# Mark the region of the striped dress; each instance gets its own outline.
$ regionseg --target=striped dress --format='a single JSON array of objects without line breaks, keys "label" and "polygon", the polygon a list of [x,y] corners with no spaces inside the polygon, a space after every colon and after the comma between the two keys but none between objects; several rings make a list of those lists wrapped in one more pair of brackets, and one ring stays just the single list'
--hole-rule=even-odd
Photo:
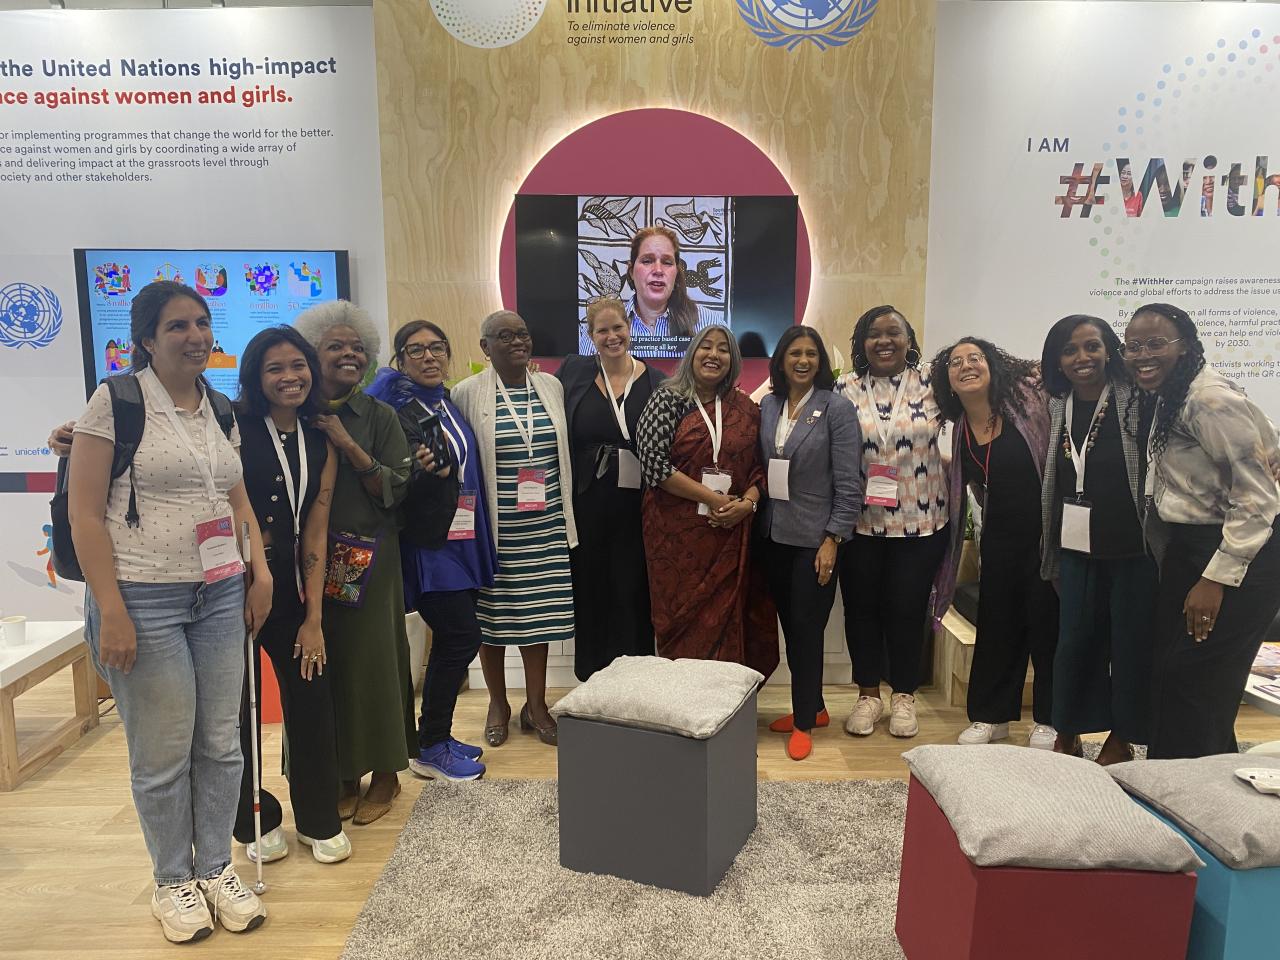
[{"label": "striped dress", "polygon": [[[496,407],[495,432],[497,479],[498,572],[492,588],[480,589],[476,615],[486,644],[515,646],[570,640],[574,637],[574,615],[568,544],[563,509],[555,427],[535,390],[533,397],[534,433],[531,460],[511,409],[523,420],[527,413],[528,387],[509,387],[510,409],[499,395]],[[538,512],[517,511],[517,472],[526,466],[546,470],[546,510]]]}]

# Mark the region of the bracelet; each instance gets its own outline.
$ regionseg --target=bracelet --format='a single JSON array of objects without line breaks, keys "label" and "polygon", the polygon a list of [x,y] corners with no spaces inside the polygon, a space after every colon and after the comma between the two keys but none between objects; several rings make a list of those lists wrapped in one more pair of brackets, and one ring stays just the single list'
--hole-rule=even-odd
[{"label": "bracelet", "polygon": [[376,460],[372,460],[371,465],[367,468],[357,471],[357,476],[362,477],[371,475],[377,472],[382,467]]}]

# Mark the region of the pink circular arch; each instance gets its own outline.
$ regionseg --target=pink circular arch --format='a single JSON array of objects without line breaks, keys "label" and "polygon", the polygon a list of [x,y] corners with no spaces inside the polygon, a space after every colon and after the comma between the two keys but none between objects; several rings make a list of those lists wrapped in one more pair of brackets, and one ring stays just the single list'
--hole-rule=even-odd
[{"label": "pink circular arch", "polygon": [[[665,108],[645,108],[609,115],[582,126],[562,139],[534,165],[517,192],[524,194],[563,195],[629,194],[633,195],[790,196],[796,193],[768,156],[746,136],[718,121],[686,111]],[[502,232],[499,266],[500,289],[504,307],[515,310],[515,215],[513,202]],[[797,214],[795,323],[802,319],[809,295],[811,265],[809,240],[802,211]],[[660,131],[663,148],[652,151],[641,144],[653,141],[652,131]]]}]

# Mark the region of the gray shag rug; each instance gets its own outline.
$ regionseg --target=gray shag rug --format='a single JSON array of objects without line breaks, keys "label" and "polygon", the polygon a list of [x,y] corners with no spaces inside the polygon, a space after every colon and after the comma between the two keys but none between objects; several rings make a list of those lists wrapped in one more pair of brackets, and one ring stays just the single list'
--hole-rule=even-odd
[{"label": "gray shag rug", "polygon": [[433,782],[426,785],[346,944],[342,960],[418,960],[424,958],[519,960],[872,960],[903,957],[893,932],[907,787],[897,780],[759,784],[757,829],[712,897],[702,898],[603,876],[576,873],[559,866],[556,782],[511,780],[455,784]]}]

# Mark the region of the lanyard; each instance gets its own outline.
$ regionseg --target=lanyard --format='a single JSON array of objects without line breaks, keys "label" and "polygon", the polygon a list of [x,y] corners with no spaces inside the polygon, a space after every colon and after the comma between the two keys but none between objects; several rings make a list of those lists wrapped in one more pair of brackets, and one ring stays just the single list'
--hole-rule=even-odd
[{"label": "lanyard", "polygon": [[218,493],[215,478],[219,464],[217,437],[219,430],[216,426],[212,406],[206,392],[202,399],[207,457],[200,457],[185,426],[176,411],[176,407],[151,368],[147,366],[138,378],[151,395],[153,403],[164,412],[178,438],[185,446],[200,472],[211,505],[215,506],[226,498]]},{"label": "lanyard", "polygon": [[306,596],[300,566],[298,562],[298,546],[301,534],[301,511],[308,483],[308,468],[304,429],[301,423],[296,424],[295,434],[297,438],[299,462],[299,481],[296,488],[279,431],[269,414],[263,418],[281,469],[292,514],[294,539],[293,552],[295,579],[300,599]]},{"label": "lanyard", "polygon": [[1076,475],[1076,493],[1078,498],[1083,497],[1086,462],[1089,447],[1088,438],[1092,432],[1107,401],[1110,393],[1109,382],[1103,389],[1093,411],[1083,447],[1078,449],[1075,443],[1072,431],[1074,400],[1074,390],[1067,398],[1065,414],[1065,426]]},{"label": "lanyard", "polygon": [[467,460],[469,455],[469,448],[464,431],[449,409],[447,402],[441,400],[439,408],[444,414],[452,425],[457,434],[456,438],[448,429],[444,430],[446,439],[452,449],[459,466],[458,482],[463,485],[465,476]]},{"label": "lanyard", "polygon": [[815,392],[812,386],[796,407],[796,418],[790,417],[787,411],[788,401],[783,398],[778,423],[775,430],[775,447],[777,456],[781,456],[788,440],[794,429],[797,420]]},{"label": "lanyard", "polygon": [[717,394],[715,400],[715,424],[713,425],[703,406],[703,404],[695,399],[695,404],[711,435],[713,466],[718,470],[718,461],[723,435],[722,412],[721,397]]},{"label": "lanyard", "polygon": [[507,408],[524,443],[529,460],[532,460],[533,450],[534,417],[532,400],[534,395],[533,387],[526,373],[525,385],[527,392],[527,408],[526,412],[527,424],[521,422],[511,401],[510,396],[501,377],[497,377],[498,389],[504,404]]},{"label": "lanyard", "polygon": [[983,470],[984,486],[989,486],[989,465],[991,456],[991,452],[994,442],[994,436],[988,441],[985,462],[978,460],[972,446],[973,436],[971,427],[966,418],[966,429],[965,433],[966,445],[973,462]]},{"label": "lanyard", "polygon": [[613,395],[608,376],[601,361],[599,365],[604,386],[605,395],[617,421],[623,437],[629,443],[631,439],[625,416],[625,405],[634,384],[638,378],[636,358],[631,356],[631,373],[626,385],[620,403]]},{"label": "lanyard", "polygon": [[1154,453],[1152,439],[1161,404],[1163,403],[1163,398],[1158,398],[1152,416],[1152,420],[1147,432],[1146,451],[1147,466],[1144,483],[1144,497],[1154,499],[1155,493],[1155,477],[1157,466]]},{"label": "lanyard", "polygon": [[888,454],[889,437],[904,397],[907,384],[908,370],[904,370],[897,388],[890,414],[887,420],[881,418],[879,414],[879,408],[876,402],[870,383],[873,378],[868,375],[861,380],[863,390],[867,396],[873,421],[881,441],[880,450],[882,457]]}]

